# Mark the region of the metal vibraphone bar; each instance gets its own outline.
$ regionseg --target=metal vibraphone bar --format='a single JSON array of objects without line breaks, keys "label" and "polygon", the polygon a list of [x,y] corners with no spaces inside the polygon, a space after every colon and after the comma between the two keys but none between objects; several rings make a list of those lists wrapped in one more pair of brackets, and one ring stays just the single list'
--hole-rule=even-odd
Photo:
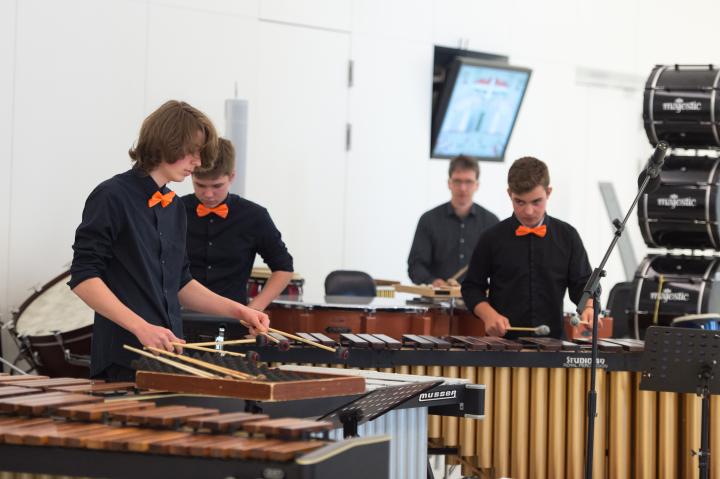
[{"label": "metal vibraphone bar", "polygon": [[[283,352],[270,348],[259,351],[264,360],[300,364],[320,364],[343,368],[359,368],[390,372],[463,378],[486,386],[485,419],[481,421],[451,417],[429,416],[428,435],[433,444],[445,448],[456,448],[466,474],[482,471],[486,477],[539,478],[583,478],[586,428],[586,405],[589,376],[590,355],[585,342],[571,343],[554,340],[523,339],[515,341],[487,338],[419,336],[426,341],[406,337],[397,344],[387,341],[387,347],[380,347],[372,338],[386,341],[383,335],[342,335],[342,340],[351,350],[348,360],[341,363],[327,353],[298,344]],[[698,458],[691,453],[700,449],[700,398],[693,395],[639,390],[642,340],[605,340],[600,342],[597,379],[598,405],[595,429],[593,477],[615,479],[696,477]],[[714,395],[711,403],[710,450],[720,450],[720,399]],[[710,478],[720,479],[720,454],[710,454]],[[355,343],[353,336],[366,339],[365,344]],[[320,341],[323,335],[306,333]]]}]

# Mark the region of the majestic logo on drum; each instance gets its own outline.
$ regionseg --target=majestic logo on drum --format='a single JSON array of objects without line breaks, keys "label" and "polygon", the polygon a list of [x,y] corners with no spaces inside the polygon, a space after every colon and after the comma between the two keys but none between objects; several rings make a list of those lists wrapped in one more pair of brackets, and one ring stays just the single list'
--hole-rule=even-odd
[{"label": "majestic logo on drum", "polygon": [[[566,368],[591,368],[592,359],[591,357],[573,356],[566,356],[565,361],[563,365]],[[605,359],[600,357],[596,358],[597,368],[607,368],[607,365]]]},{"label": "majestic logo on drum", "polygon": [[666,303],[670,301],[679,302],[687,302],[690,298],[690,294],[682,291],[674,292],[671,289],[667,288],[660,293],[656,292],[650,292],[650,299],[657,302],[658,298],[661,302]]},{"label": "majestic logo on drum", "polygon": [[419,398],[419,402],[423,402],[440,400],[451,399],[455,399],[457,396],[457,390],[446,390],[444,391],[438,391],[422,393]]},{"label": "majestic logo on drum", "polygon": [[677,98],[672,102],[666,102],[662,103],[662,107],[663,111],[674,111],[678,113],[690,111],[699,111],[703,108],[701,102],[697,101],[692,101],[686,102],[681,98]]},{"label": "majestic logo on drum", "polygon": [[657,206],[668,207],[671,209],[674,209],[678,207],[695,207],[697,203],[697,199],[690,197],[680,197],[676,194],[672,194],[667,197],[661,197],[657,198]]}]

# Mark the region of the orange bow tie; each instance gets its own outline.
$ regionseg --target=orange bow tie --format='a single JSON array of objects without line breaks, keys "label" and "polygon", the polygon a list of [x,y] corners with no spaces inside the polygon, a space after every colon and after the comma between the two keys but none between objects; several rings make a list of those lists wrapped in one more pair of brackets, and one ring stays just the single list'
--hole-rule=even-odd
[{"label": "orange bow tie", "polygon": [[537,227],[531,228],[521,225],[515,231],[516,236],[524,236],[529,234],[533,234],[541,238],[546,237],[547,229],[546,225],[537,226]]},{"label": "orange bow tie", "polygon": [[212,208],[207,208],[204,204],[200,203],[197,207],[196,210],[198,217],[203,217],[213,213],[220,217],[224,219],[227,217],[229,210],[228,206],[224,203],[216,207]]},{"label": "orange bow tie", "polygon": [[171,191],[166,194],[162,194],[160,191],[156,191],[148,200],[148,207],[151,208],[161,202],[163,208],[164,208],[171,204],[175,196],[175,192]]}]

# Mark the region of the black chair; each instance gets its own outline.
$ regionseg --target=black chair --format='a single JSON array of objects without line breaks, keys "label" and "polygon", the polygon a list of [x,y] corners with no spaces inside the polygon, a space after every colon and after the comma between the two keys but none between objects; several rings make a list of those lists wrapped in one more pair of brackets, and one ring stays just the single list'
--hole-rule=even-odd
[{"label": "black chair", "polygon": [[364,272],[360,271],[338,270],[330,272],[325,280],[325,296],[351,296],[372,297],[376,296],[376,287],[374,281],[371,276]]}]

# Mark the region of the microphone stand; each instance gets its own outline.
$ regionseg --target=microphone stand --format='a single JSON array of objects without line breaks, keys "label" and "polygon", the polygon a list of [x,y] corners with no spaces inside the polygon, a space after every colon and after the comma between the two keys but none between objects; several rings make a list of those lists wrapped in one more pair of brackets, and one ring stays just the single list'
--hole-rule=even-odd
[{"label": "microphone stand", "polygon": [[611,254],[622,235],[628,220],[651,180],[657,178],[660,173],[665,154],[668,147],[667,143],[660,142],[645,171],[645,177],[632,204],[622,222],[616,219],[612,222],[615,228],[614,236],[599,266],[594,269],[584,288],[577,311],[581,315],[589,298],[593,298],[593,315],[590,375],[590,386],[587,399],[587,408],[588,414],[587,421],[585,479],[591,479],[593,470],[594,436],[594,430],[597,405],[596,379],[598,346],[597,342],[598,334],[598,323],[600,307],[601,278],[606,276],[605,266]]}]

